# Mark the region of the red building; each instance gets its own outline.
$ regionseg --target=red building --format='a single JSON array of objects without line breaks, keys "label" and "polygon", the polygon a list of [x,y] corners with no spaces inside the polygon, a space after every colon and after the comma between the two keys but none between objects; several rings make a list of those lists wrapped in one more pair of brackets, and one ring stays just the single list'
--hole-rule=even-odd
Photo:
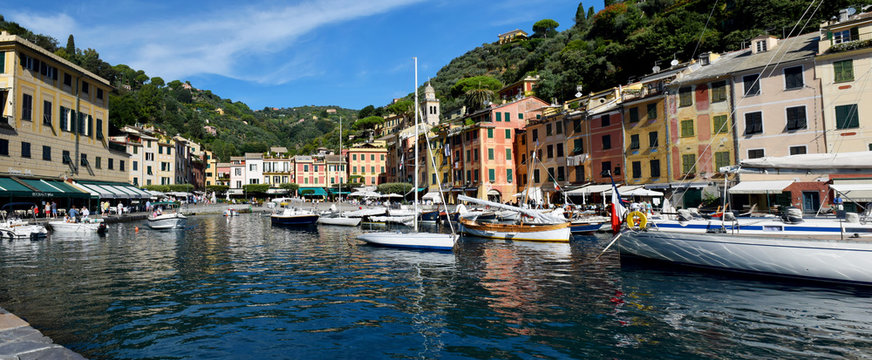
[{"label": "red building", "polygon": [[602,173],[609,171],[616,183],[622,182],[624,178],[625,167],[623,163],[623,129],[622,125],[623,119],[620,105],[619,88],[613,88],[592,95],[589,100],[587,110],[587,121],[589,128],[589,151],[591,159],[591,177],[594,183],[607,183],[611,181],[608,175]]}]

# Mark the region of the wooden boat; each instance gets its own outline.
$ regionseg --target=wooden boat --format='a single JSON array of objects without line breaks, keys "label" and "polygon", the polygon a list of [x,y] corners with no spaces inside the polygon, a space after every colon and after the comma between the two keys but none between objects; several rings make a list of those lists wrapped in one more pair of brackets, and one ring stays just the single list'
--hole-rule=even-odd
[{"label": "wooden boat", "polygon": [[460,217],[461,232],[473,236],[492,239],[522,241],[563,242],[569,242],[571,236],[568,222],[553,224],[530,224],[480,223],[468,218]]}]

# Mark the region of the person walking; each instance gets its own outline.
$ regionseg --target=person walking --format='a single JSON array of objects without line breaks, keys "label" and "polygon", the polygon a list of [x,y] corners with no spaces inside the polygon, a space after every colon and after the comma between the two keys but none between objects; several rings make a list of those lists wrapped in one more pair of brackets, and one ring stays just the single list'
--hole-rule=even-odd
[{"label": "person walking", "polygon": [[51,203],[47,201],[44,204],[44,216],[47,218],[49,218],[51,214]]},{"label": "person walking", "polygon": [[54,201],[52,201],[51,204],[51,210],[52,218],[57,218],[57,203]]},{"label": "person walking", "polygon": [[123,211],[123,206],[121,202],[119,200],[119,203],[117,205],[117,213],[120,217],[122,215]]}]

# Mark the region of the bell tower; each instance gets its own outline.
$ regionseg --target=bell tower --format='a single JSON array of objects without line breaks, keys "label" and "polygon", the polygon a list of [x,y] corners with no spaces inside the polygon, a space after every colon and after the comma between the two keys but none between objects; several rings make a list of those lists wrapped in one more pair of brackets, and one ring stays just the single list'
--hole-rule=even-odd
[{"label": "bell tower", "polygon": [[428,82],[424,90],[424,98],[419,105],[423,114],[422,119],[428,126],[433,126],[439,123],[440,115],[440,103],[435,94],[435,90],[428,80]]}]

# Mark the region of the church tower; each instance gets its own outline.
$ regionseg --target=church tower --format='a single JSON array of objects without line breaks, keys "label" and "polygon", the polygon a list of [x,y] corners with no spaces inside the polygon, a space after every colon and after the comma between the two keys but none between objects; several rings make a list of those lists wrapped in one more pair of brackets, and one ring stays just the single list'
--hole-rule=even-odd
[{"label": "church tower", "polygon": [[424,98],[419,105],[421,108],[423,122],[430,126],[433,126],[439,123],[440,115],[440,103],[435,94],[435,89],[431,86],[429,80],[424,91]]}]

